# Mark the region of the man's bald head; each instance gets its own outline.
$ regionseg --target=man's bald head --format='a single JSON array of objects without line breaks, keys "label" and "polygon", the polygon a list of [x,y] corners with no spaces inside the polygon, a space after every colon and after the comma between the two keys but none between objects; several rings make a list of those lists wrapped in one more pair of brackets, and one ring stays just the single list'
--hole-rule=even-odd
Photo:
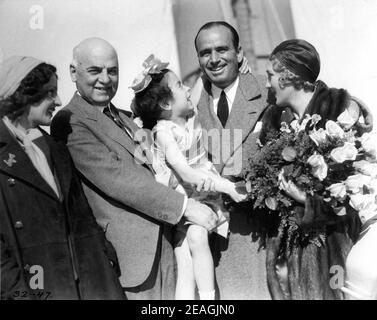
[{"label": "man's bald head", "polygon": [[92,37],[94,38],[89,38],[82,41],[73,49],[73,57],[72,64],[77,65],[87,58],[89,56],[96,56],[105,54],[106,55],[114,55],[117,59],[117,55],[116,51],[112,45],[104,39],[100,38]]},{"label": "man's bald head", "polygon": [[117,90],[118,84],[118,59],[117,54],[113,46],[105,40],[100,38],[88,38],[79,43],[73,50],[73,59],[70,68],[72,81],[76,83],[77,89],[82,97],[94,106],[107,106],[114,96]]}]

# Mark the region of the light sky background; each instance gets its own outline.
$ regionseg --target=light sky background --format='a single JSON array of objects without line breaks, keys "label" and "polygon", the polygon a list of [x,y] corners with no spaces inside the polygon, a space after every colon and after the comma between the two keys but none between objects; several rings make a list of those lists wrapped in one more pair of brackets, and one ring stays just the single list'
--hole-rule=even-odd
[{"label": "light sky background", "polygon": [[[118,52],[120,67],[120,80],[118,92],[113,101],[120,108],[128,110],[133,94],[128,87],[134,78],[141,70],[141,64],[150,53],[154,53],[162,59],[169,62],[172,69],[180,75],[172,9],[172,0],[13,0],[0,0],[0,59],[14,54],[35,56],[57,66],[59,78],[59,93],[64,106],[68,103],[75,89],[69,77],[69,67],[73,47],[83,39],[93,36],[103,37],[115,46]],[[377,129],[377,107],[376,103],[377,79],[377,64],[374,58],[377,48],[377,0],[291,0],[292,11],[297,37],[305,39],[314,44],[320,53],[322,65],[320,78],[332,86],[345,88],[368,104],[374,113],[375,127]],[[42,21],[39,17],[42,9]],[[36,25],[43,28],[35,28]]]},{"label": "light sky background", "polygon": [[[179,73],[178,57],[174,31],[174,26],[171,1],[166,0],[45,0],[0,0],[0,56],[7,57],[13,55],[30,55],[46,61],[56,66],[58,70],[59,82],[59,92],[63,105],[67,104],[73,95],[75,87],[70,78],[69,67],[72,57],[72,48],[84,39],[95,36],[103,38],[110,42],[116,49],[118,53],[120,72],[119,89],[113,101],[120,109],[129,109],[130,102],[133,96],[132,90],[128,88],[133,80],[142,69],[142,63],[152,52],[164,60],[170,62],[170,68]],[[43,9],[43,29],[33,29],[41,20],[37,21],[38,14],[34,9],[36,5]]]},{"label": "light sky background", "polygon": [[374,131],[377,131],[377,64],[374,57],[377,51],[377,0],[291,0],[292,11],[297,37],[307,40],[317,48],[321,58],[321,72],[319,78],[323,80],[330,86],[345,88],[352,94],[364,101],[374,113]]}]

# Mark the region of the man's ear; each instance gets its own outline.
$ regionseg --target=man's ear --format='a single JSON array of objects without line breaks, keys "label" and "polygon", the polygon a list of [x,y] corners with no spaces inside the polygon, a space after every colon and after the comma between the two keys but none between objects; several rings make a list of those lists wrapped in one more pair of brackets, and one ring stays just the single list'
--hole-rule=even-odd
[{"label": "man's ear", "polygon": [[237,57],[238,63],[241,63],[243,59],[244,55],[243,50],[241,46],[239,46],[237,52]]},{"label": "man's ear", "polygon": [[70,74],[72,82],[76,82],[77,78],[77,68],[72,64],[70,64]]}]

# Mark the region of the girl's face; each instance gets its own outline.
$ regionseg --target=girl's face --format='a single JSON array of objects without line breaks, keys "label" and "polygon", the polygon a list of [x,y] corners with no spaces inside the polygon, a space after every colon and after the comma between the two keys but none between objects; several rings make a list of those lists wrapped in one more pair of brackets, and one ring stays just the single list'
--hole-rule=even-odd
[{"label": "girl's face", "polygon": [[169,71],[166,75],[168,87],[172,90],[173,99],[169,102],[173,115],[183,117],[188,115],[192,112],[193,108],[190,98],[190,87],[184,86],[180,80],[174,72]]},{"label": "girl's face", "polygon": [[44,99],[37,103],[30,106],[29,112],[27,117],[30,124],[32,128],[38,127],[36,126],[42,125],[47,126],[51,124],[52,115],[54,111],[57,106],[61,106],[61,102],[59,97],[57,93],[57,76],[53,75],[48,83],[44,85],[44,89],[47,91],[47,95]]}]

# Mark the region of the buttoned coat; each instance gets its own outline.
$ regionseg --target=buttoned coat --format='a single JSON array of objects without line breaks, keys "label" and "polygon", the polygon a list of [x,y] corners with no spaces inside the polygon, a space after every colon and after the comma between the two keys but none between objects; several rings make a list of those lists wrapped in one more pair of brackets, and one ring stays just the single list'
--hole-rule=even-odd
[{"label": "buttoned coat", "polygon": [[[86,199],[66,146],[56,142],[44,132],[44,137],[49,149],[52,163],[60,186],[62,196],[60,200],[32,164],[28,156],[0,119],[0,236],[1,258],[1,299],[124,299],[124,294],[113,266],[117,265],[114,248],[105,239],[103,231],[97,224]],[[79,281],[75,282],[75,274]],[[32,276],[38,276],[33,281]],[[37,290],[32,284],[37,284]]]},{"label": "buttoned coat", "polygon": [[[207,149],[209,156],[222,176],[227,176],[231,179],[237,180],[243,171],[248,165],[248,159],[256,153],[258,149],[257,140],[259,136],[259,129],[256,125],[260,125],[267,105],[267,91],[265,87],[266,79],[262,76],[255,76],[249,73],[239,75],[239,82],[234,101],[225,127],[224,129],[214,111],[213,100],[211,93],[211,83],[203,78],[203,87],[198,106],[198,115],[204,131],[208,136]],[[227,243],[219,237],[215,238],[215,254],[221,254],[216,270],[216,277],[219,289],[220,299],[270,299],[267,285],[266,266],[266,256],[264,250],[258,251],[258,242],[252,242],[251,234],[256,224],[253,220],[255,216],[250,203],[234,205],[230,212],[230,235]]]},{"label": "buttoned coat", "polygon": [[[154,260],[158,252],[157,248],[159,236],[163,224],[174,225],[179,221],[182,215],[184,196],[156,182],[149,165],[144,164],[138,157],[140,153],[140,141],[136,141],[104,114],[87,102],[76,93],[68,105],[58,112],[52,121],[51,131],[52,135],[66,142],[75,164],[82,176],[84,190],[98,223],[106,232],[106,237],[115,247],[120,263],[122,275],[120,279],[123,287],[134,287],[143,283],[151,272]],[[138,137],[141,129],[130,119],[126,112],[119,110],[119,114],[122,120],[132,132],[133,137]]]}]

